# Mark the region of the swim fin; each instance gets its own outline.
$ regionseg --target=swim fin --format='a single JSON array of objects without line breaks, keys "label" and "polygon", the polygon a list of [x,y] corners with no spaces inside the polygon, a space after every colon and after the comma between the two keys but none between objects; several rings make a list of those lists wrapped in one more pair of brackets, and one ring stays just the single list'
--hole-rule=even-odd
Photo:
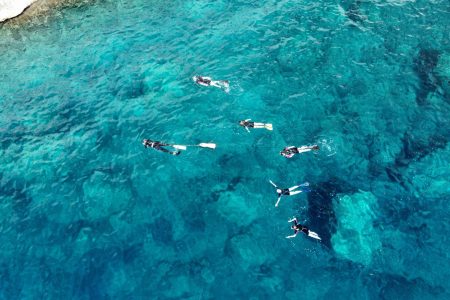
[{"label": "swim fin", "polygon": [[318,234],[312,231],[309,231],[308,236],[315,239],[321,240],[321,239],[318,235]]},{"label": "swim fin", "polygon": [[203,148],[207,148],[214,149],[216,148],[216,144],[212,143],[201,143],[197,145],[195,145]]},{"label": "swim fin", "polygon": [[272,131],[273,129],[273,125],[271,124],[264,124],[264,127],[268,130]]}]

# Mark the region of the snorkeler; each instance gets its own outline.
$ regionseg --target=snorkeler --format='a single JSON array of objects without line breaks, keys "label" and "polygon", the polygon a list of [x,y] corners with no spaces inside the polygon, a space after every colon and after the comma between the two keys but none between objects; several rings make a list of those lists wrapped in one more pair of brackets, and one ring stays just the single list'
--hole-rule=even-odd
[{"label": "snorkeler", "polygon": [[273,128],[272,124],[258,123],[254,122],[250,122],[251,119],[247,119],[242,121],[241,122],[240,120],[239,125],[244,127],[248,132],[250,132],[249,128],[264,128],[268,130],[273,130]]},{"label": "snorkeler", "polygon": [[276,201],[275,207],[277,207],[280,201],[282,196],[292,196],[303,192],[303,190],[295,190],[300,187],[304,187],[309,186],[309,183],[307,182],[303,183],[303,184],[284,189],[280,188],[270,180],[269,181],[276,189],[278,196],[277,203]]},{"label": "snorkeler", "polygon": [[169,153],[176,156],[180,154],[182,152],[178,151],[171,151],[164,148],[162,147],[168,147],[166,146],[173,147],[175,146],[169,144],[163,143],[157,141],[147,140],[149,139],[144,139],[142,144],[146,147],[144,148],[152,148],[159,151],[167,153]]},{"label": "snorkeler", "polygon": [[279,153],[283,156],[287,158],[291,158],[296,154],[307,152],[314,150],[319,150],[319,146],[315,145],[311,146],[300,146],[302,147],[290,146],[286,147]]},{"label": "snorkeler", "polygon": [[193,80],[198,84],[204,86],[212,86],[217,87],[224,90],[224,91],[228,93],[230,89],[229,88],[229,81],[223,81],[221,80],[217,81],[211,80],[213,79],[209,77],[195,76],[194,75]]},{"label": "snorkeler", "polygon": [[306,227],[299,223],[298,222],[296,218],[295,217],[287,221],[290,222],[288,223],[293,222],[295,223],[290,228],[294,230],[294,234],[289,236],[286,236],[286,238],[294,238],[299,232],[303,232],[304,233],[310,237],[320,240],[322,239],[317,235],[317,233],[311,231]]}]

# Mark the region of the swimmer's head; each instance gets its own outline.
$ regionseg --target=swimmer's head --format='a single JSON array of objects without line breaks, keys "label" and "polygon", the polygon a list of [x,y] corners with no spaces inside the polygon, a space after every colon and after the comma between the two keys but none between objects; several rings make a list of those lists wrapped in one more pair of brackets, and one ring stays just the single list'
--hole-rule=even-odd
[{"label": "swimmer's head", "polygon": [[241,121],[240,120],[239,125],[244,126],[245,121]]},{"label": "swimmer's head", "polygon": [[276,190],[278,194],[281,194],[282,192],[282,190],[277,188]]},{"label": "swimmer's head", "polygon": [[319,150],[319,146],[317,145],[315,145],[311,148],[314,150]]}]

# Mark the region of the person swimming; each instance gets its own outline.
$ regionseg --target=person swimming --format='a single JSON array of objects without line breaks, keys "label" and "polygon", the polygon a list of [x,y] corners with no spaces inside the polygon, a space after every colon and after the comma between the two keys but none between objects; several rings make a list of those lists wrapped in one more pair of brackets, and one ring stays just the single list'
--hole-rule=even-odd
[{"label": "person swimming", "polygon": [[310,231],[309,228],[306,227],[299,223],[295,217],[287,221],[290,223],[293,222],[294,224],[290,228],[294,230],[294,234],[289,236],[286,236],[286,238],[294,238],[300,232],[302,232],[308,236],[316,239],[321,240],[321,239],[317,234],[317,233]]},{"label": "person swimming", "polygon": [[222,89],[226,92],[228,93],[230,89],[229,88],[229,81],[221,81],[223,80],[215,81],[211,79],[213,78],[201,76],[194,76],[193,79],[197,84],[204,86],[213,86]]},{"label": "person swimming", "polygon": [[244,127],[248,132],[250,132],[249,128],[264,128],[268,130],[273,130],[273,128],[272,124],[250,122],[251,119],[245,119],[247,120],[239,121],[239,125]]},{"label": "person swimming", "polygon": [[295,190],[298,189],[300,187],[304,187],[309,186],[309,183],[307,182],[304,183],[290,188],[280,188],[274,183],[270,180],[268,181],[276,188],[276,192],[278,195],[278,197],[275,207],[277,207],[280,201],[282,196],[292,196],[303,192],[303,190]]},{"label": "person swimming", "polygon": [[178,151],[171,151],[167,149],[166,149],[162,147],[173,147],[173,145],[168,144],[156,141],[148,140],[149,139],[144,139],[142,144],[143,144],[145,148],[152,148],[158,151],[159,151],[171,154],[176,156],[180,154],[181,152],[177,150]]},{"label": "person swimming", "polygon": [[283,156],[287,158],[291,158],[296,154],[307,152],[314,150],[319,150],[319,146],[315,145],[311,146],[300,146],[302,147],[290,146],[286,147],[279,153]]},{"label": "person swimming", "polygon": [[210,77],[207,77],[197,76],[195,77],[194,78],[195,82],[198,84],[205,86],[210,86],[212,81]]}]

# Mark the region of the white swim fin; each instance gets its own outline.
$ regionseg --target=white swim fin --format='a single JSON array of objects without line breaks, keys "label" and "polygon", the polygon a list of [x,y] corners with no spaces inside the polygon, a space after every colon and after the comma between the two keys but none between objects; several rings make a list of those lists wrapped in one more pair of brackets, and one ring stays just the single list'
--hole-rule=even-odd
[{"label": "white swim fin", "polygon": [[268,130],[272,131],[273,129],[273,125],[271,124],[264,124],[264,127]]},{"label": "white swim fin", "polygon": [[309,231],[308,234],[309,237],[319,240],[321,240],[321,239],[318,235],[318,234],[312,231]]}]

